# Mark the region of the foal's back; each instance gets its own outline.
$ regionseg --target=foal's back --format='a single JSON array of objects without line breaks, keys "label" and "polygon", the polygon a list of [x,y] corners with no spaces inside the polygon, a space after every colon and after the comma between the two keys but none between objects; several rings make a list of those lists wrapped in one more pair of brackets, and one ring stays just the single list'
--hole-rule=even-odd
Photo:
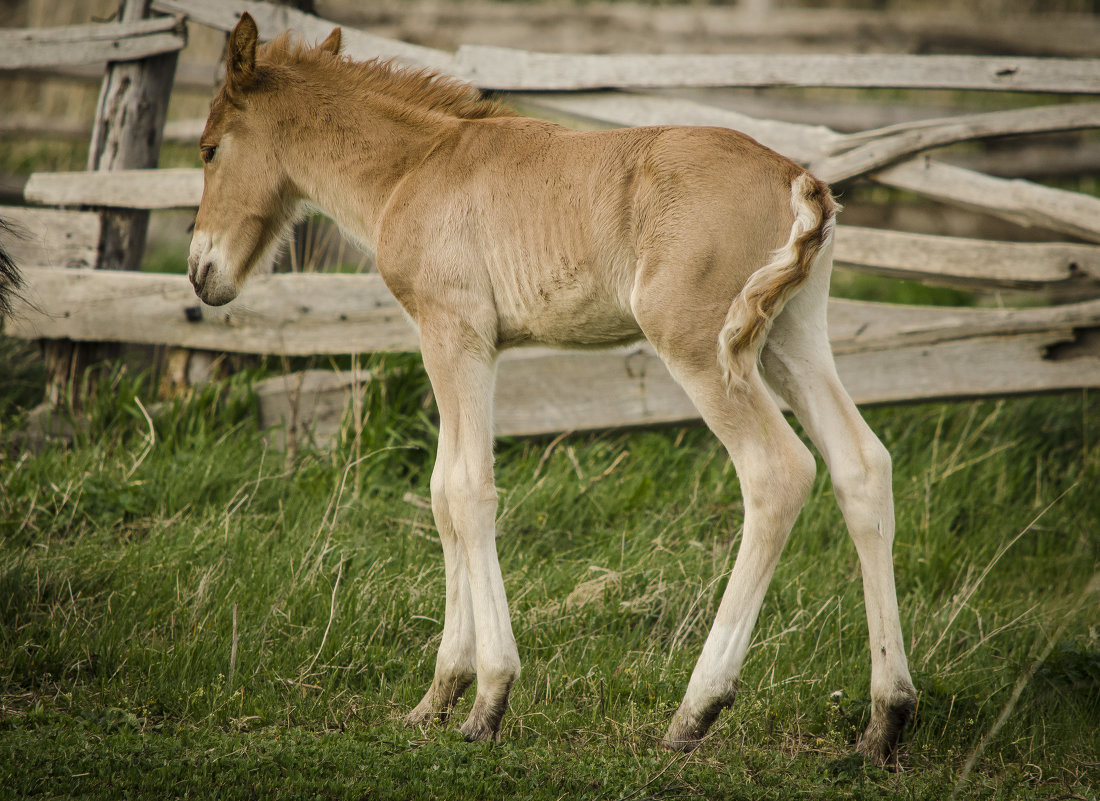
[{"label": "foal's back", "polygon": [[379,267],[399,298],[405,292],[422,305],[444,278],[461,272],[468,302],[491,303],[496,316],[498,348],[531,342],[578,347],[603,346],[631,341],[641,336],[631,300],[636,288],[656,281],[670,286],[669,309],[689,317],[712,341],[733,299],[749,277],[786,239],[791,228],[790,183],[805,170],[742,134],[728,129],[670,126],[581,132],[531,118],[506,117],[453,123],[428,158],[412,172],[392,201],[379,232]]}]

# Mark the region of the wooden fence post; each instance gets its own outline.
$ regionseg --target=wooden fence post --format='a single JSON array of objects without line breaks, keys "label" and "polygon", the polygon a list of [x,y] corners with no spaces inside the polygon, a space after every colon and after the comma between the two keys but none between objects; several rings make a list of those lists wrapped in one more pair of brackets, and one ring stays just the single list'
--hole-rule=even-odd
[{"label": "wooden fence post", "polygon": [[[172,52],[135,61],[108,63],[101,87],[89,150],[88,170],[95,171],[148,168],[157,167],[168,104],[175,75],[178,53]],[[141,267],[150,212],[136,209],[113,209],[101,212],[101,232],[97,265],[101,269],[137,270]],[[86,368],[97,361],[117,357],[120,348],[101,344],[78,344],[61,340],[45,344],[46,363],[49,374],[46,401],[55,406],[67,398],[79,406],[79,380]],[[148,16],[151,0],[121,0],[117,15],[120,22],[137,21]]]}]

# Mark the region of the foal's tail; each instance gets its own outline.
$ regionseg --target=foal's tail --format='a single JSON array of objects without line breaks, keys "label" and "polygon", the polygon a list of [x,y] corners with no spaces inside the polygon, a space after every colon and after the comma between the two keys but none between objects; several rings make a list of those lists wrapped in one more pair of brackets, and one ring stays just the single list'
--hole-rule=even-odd
[{"label": "foal's tail", "polygon": [[784,246],[773,253],[769,261],[752,274],[737,297],[733,300],[718,338],[718,359],[727,388],[732,390],[743,385],[749,376],[765,340],[772,321],[779,313],[787,301],[809,277],[819,253],[829,244],[833,234],[838,206],[832,197],[827,184],[804,171],[792,182],[790,202],[794,220],[788,240]]},{"label": "foal's tail", "polygon": [[[0,321],[12,312],[13,302],[18,295],[18,291],[23,285],[23,280],[13,259],[5,248],[2,238],[0,238]],[[19,236],[14,226],[0,219],[0,234]]]}]

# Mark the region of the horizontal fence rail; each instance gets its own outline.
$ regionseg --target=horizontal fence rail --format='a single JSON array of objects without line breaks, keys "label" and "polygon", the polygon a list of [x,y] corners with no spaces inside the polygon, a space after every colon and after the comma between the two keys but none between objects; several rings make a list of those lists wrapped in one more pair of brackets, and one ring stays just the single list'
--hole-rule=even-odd
[{"label": "horizontal fence rail", "polygon": [[[256,277],[241,301],[214,310],[198,303],[185,276],[43,268],[28,270],[30,309],[9,321],[10,333],[20,337],[126,342],[275,355],[310,355],[355,352],[415,351],[419,339],[379,276],[305,274]],[[842,379],[858,403],[879,403],[1042,391],[1100,385],[1100,300],[1040,309],[973,309],[913,307],[832,299],[830,303],[830,335]],[[608,351],[576,353],[533,348],[502,353],[497,393],[499,435],[515,435],[673,422],[698,415],[648,343]]]},{"label": "horizontal fence rail", "polygon": [[[986,240],[902,232],[856,226],[838,225],[834,257],[838,263],[872,273],[954,286],[997,288],[1033,288],[1093,282],[1100,292],[1100,246],[1075,243],[994,242]],[[80,173],[37,174],[27,192],[37,198],[66,198],[66,204],[90,207],[134,204],[146,208],[195,208],[201,195],[201,170],[180,169]],[[28,234],[13,243],[13,252],[23,263],[93,267],[99,235],[98,217],[94,212],[23,207],[0,207],[0,216],[18,223]]]},{"label": "horizontal fence rail", "polygon": [[[775,86],[954,89],[1094,94],[1100,84],[1100,59],[1057,59],[1018,57],[869,55],[633,55],[611,54],[586,55],[530,52],[508,48],[464,45],[454,54],[349,30],[344,46],[351,55],[400,59],[413,65],[440,69],[486,89],[518,91],[572,90],[613,87],[658,88],[709,86],[771,87]],[[154,0],[155,9],[184,14],[197,21],[226,31],[232,28],[242,10],[252,14],[264,39],[290,28],[308,38],[322,39],[333,24],[288,8],[241,0],[226,4],[215,0]]]},{"label": "horizontal fence rail", "polygon": [[80,25],[38,29],[0,30],[0,69],[55,69],[59,67],[102,63],[112,61],[131,61],[178,51],[186,46],[186,33],[181,17],[159,17],[132,22]]},{"label": "horizontal fence rail", "polygon": [[158,209],[197,208],[201,199],[203,184],[203,170],[195,168],[164,168],[141,170],[119,170],[107,172],[34,173],[24,187],[24,198],[29,202],[45,205],[88,207]]},{"label": "horizontal fence rail", "polygon": [[[28,338],[64,338],[82,341],[124,341],[263,354],[312,355],[364,352],[417,351],[419,338],[378,274],[336,274],[302,273],[253,277],[241,299],[223,307],[208,307],[198,301],[186,276],[150,273],[43,267],[28,269],[27,309],[9,321],[9,333]],[[1027,334],[1056,331],[1063,340],[1070,329],[1100,329],[1100,299],[1046,308],[996,309],[912,306],[834,299],[830,301],[830,335],[836,353],[937,343],[950,339]]]},{"label": "horizontal fence rail", "polygon": [[498,47],[462,46],[455,56],[455,73],[484,88],[515,91],[578,90],[614,87],[643,88],[700,87],[828,87],[948,89],[1075,93],[1093,93],[1100,82],[1100,59],[1053,59],[962,56],[858,55],[626,55],[612,54],[582,55],[531,52]]}]

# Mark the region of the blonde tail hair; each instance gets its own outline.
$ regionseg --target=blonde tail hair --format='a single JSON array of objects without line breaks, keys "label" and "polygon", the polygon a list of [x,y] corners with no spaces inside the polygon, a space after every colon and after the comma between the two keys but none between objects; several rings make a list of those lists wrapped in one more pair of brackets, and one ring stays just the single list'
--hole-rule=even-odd
[{"label": "blonde tail hair", "polygon": [[772,322],[788,300],[806,281],[820,252],[829,244],[835,227],[835,218],[839,207],[832,198],[828,185],[804,171],[792,181],[790,201],[794,219],[788,240],[784,246],[774,252],[768,262],[752,274],[741,291],[731,304],[718,337],[718,359],[727,388],[732,391],[744,385],[753,369]]}]

